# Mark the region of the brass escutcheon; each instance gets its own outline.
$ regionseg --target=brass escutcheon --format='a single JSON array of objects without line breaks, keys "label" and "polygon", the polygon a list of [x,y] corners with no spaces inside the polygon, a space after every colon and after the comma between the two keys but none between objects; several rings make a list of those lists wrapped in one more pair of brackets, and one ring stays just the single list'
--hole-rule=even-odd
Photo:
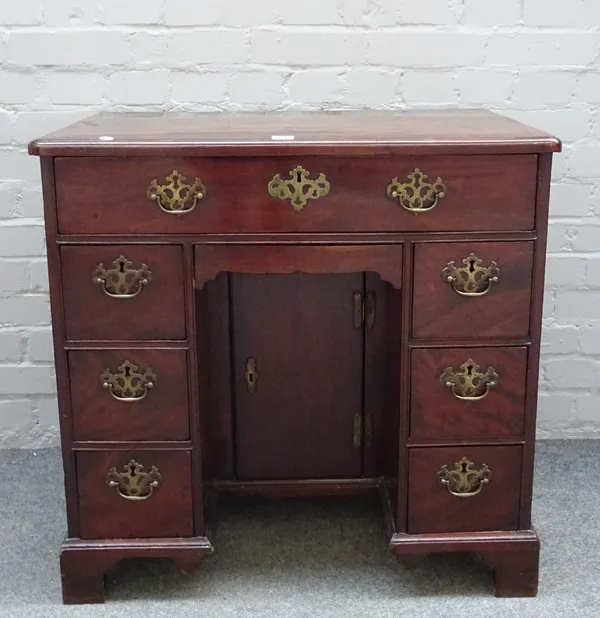
[{"label": "brass escutcheon", "polygon": [[310,172],[300,166],[298,166],[289,172],[291,180],[283,180],[279,174],[275,175],[268,185],[268,190],[270,195],[281,200],[285,200],[289,199],[295,210],[298,211],[302,210],[309,200],[315,200],[328,195],[330,188],[330,184],[322,172],[316,180],[309,179]]},{"label": "brass escutcheon", "polygon": [[119,496],[126,500],[135,501],[147,500],[152,496],[154,489],[156,489],[162,481],[162,477],[157,468],[153,465],[150,472],[144,472],[144,467],[133,459],[129,463],[125,465],[121,473],[117,472],[115,467],[111,468],[108,473],[106,479],[106,483],[110,488],[115,488]]},{"label": "brass escutcheon", "polygon": [[433,209],[437,206],[439,200],[445,197],[447,189],[440,176],[434,183],[425,182],[428,176],[424,174],[417,168],[408,176],[409,182],[401,183],[397,176],[394,178],[387,188],[387,196],[398,201],[403,208],[415,213],[420,213],[429,211]]},{"label": "brass escutcheon", "polygon": [[246,362],[244,375],[247,389],[250,394],[255,394],[256,388],[258,378],[258,374],[256,366],[256,362],[254,358],[248,358]]},{"label": "brass escutcheon", "polygon": [[196,178],[192,184],[185,183],[186,178],[176,170],[166,177],[166,184],[159,185],[157,179],[153,179],[146,193],[149,200],[156,201],[162,211],[168,214],[187,214],[194,210],[199,200],[204,198],[206,194],[206,188],[200,179]]},{"label": "brass escutcheon", "polygon": [[134,298],[142,291],[143,287],[149,284],[152,280],[152,274],[148,267],[143,263],[139,269],[130,268],[133,263],[121,254],[112,264],[114,268],[108,269],[105,268],[103,263],[98,264],[93,276],[93,282],[101,286],[105,294],[113,298],[124,299]]},{"label": "brass escutcheon", "polygon": [[146,396],[149,390],[154,387],[157,377],[149,366],[142,371],[138,371],[138,366],[133,364],[129,360],[125,360],[118,368],[118,372],[114,375],[109,369],[105,369],[100,377],[103,387],[109,391],[113,398],[121,402],[131,403],[143,400]]},{"label": "brass escutcheon", "polygon": [[450,284],[456,293],[463,296],[472,297],[482,296],[488,293],[493,283],[499,282],[500,270],[495,261],[490,261],[489,266],[485,267],[482,266],[483,261],[472,252],[468,257],[462,260],[464,267],[456,268],[454,261],[449,262],[446,267],[442,270],[442,278]]},{"label": "brass escutcheon", "polygon": [[479,494],[485,485],[489,483],[492,475],[491,471],[485,463],[481,467],[478,471],[474,468],[475,464],[464,457],[460,461],[455,463],[453,469],[449,470],[446,464],[437,472],[437,476],[441,483],[446,486],[449,493],[454,496],[460,498],[470,498]]},{"label": "brass escutcheon", "polygon": [[456,398],[465,401],[476,401],[484,399],[492,388],[498,385],[499,377],[494,368],[490,366],[484,374],[478,371],[480,367],[471,359],[468,360],[460,366],[461,372],[454,372],[453,367],[447,367],[440,376],[440,380],[441,384],[450,389]]}]

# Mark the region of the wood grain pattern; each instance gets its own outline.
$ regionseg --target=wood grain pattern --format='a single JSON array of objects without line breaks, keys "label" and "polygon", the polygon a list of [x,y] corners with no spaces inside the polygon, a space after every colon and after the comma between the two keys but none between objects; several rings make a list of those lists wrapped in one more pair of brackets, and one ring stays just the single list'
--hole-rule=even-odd
[{"label": "wood grain pattern", "polygon": [[[420,243],[415,246],[412,334],[416,339],[439,338],[447,339],[510,338],[526,337],[529,333],[529,308],[531,300],[531,283],[533,264],[533,242],[480,242],[464,243],[437,242],[433,243]],[[498,283],[491,283],[489,292],[483,296],[467,297],[459,295],[441,275],[442,271],[451,260],[457,268],[465,267],[462,261],[472,253],[484,261],[481,267],[488,267],[491,261],[496,261],[500,271]]]},{"label": "wood grain pattern", "polygon": [[404,562],[417,563],[428,554],[448,552],[478,552],[494,571],[495,596],[500,597],[535,597],[538,589],[538,580],[540,541],[534,530],[521,530],[513,532],[505,531],[454,533],[413,534],[395,533],[390,540],[390,550]]},{"label": "wood grain pattern", "polygon": [[236,246],[196,245],[196,288],[201,289],[207,281],[214,279],[220,273],[226,271],[248,274],[290,274],[298,272],[309,274],[342,274],[369,271],[376,272],[383,279],[399,290],[402,285],[402,245],[366,246],[290,246],[266,245],[242,245]]},{"label": "wood grain pattern", "polygon": [[[409,153],[461,154],[558,152],[562,145],[557,138],[508,118],[485,110],[455,110],[389,111],[360,111],[235,113],[186,114],[153,112],[130,113],[101,113],[30,143],[29,152],[36,155],[69,156],[120,156],[196,154],[226,156],[236,156],[309,153],[323,154],[344,152],[348,157],[354,154],[369,156],[380,154]],[[271,139],[273,135],[293,135],[295,140],[283,142]],[[103,136],[113,137],[111,141],[99,140]]]},{"label": "wood grain pattern", "polygon": [[[304,274],[252,276],[235,274],[232,281],[235,394],[237,479],[348,478],[360,476],[362,471],[362,432],[359,445],[354,445],[354,417],[363,418],[363,381],[362,376],[363,332],[354,328],[353,294],[363,290],[362,274],[312,276]],[[248,358],[255,359],[257,376],[255,392],[248,392],[244,375]]]},{"label": "wood grain pattern", "polygon": [[85,541],[70,537],[61,545],[60,562],[63,604],[104,603],[104,575],[119,562],[126,559],[155,558],[168,558],[174,561],[182,571],[187,572],[200,564],[205,556],[213,552],[213,548],[207,537],[196,537],[192,538],[155,538],[150,540],[130,539],[104,539],[97,541]]},{"label": "wood grain pattern", "polygon": [[[476,157],[379,157],[370,159],[341,157],[259,158],[240,158],[229,162],[219,158],[60,158],[56,160],[56,173],[59,229],[62,234],[182,233],[271,232],[308,232],[508,230],[529,230],[533,228],[537,157],[531,155],[499,156],[483,156]],[[206,195],[191,213],[178,215],[164,213],[156,203],[147,198],[146,192],[153,178],[161,184],[175,170],[184,175],[190,184],[198,177],[206,187]],[[418,214],[408,211],[386,195],[386,188],[396,176],[403,183],[417,167],[428,176],[428,182],[434,183],[440,176],[447,188],[444,197],[432,211]],[[328,195],[308,202],[301,211],[296,211],[288,200],[284,202],[268,194],[268,184],[277,173],[285,180],[297,165],[302,165],[314,180],[323,172],[331,186]]]},{"label": "wood grain pattern", "polygon": [[[74,439],[78,441],[94,440],[135,441],[160,440],[186,440],[190,438],[187,384],[187,356],[184,350],[121,349],[115,350],[71,351],[68,356],[71,391]],[[117,401],[102,384],[100,377],[106,368],[114,374],[118,374],[118,368],[127,359],[142,370],[149,366],[157,376],[154,386],[142,401],[134,402]]]},{"label": "wood grain pattern", "polygon": [[[93,245],[89,246],[62,246],[61,256],[66,335],[68,340],[117,340],[158,339],[173,340],[186,338],[182,253],[181,248],[173,246],[123,245]],[[94,283],[93,276],[98,264],[103,263],[106,268],[111,268],[113,263],[121,254],[134,263],[132,268],[140,268],[141,264],[146,264],[152,272],[152,280],[135,298],[123,299],[111,298],[104,293],[100,285]]]},{"label": "wood grain pattern", "polygon": [[[407,532],[412,533],[457,532],[518,529],[518,515],[522,449],[518,446],[483,447],[411,448],[409,454],[408,522]],[[478,470],[485,463],[492,472],[491,480],[476,497],[469,498],[458,498],[450,494],[437,477],[440,468],[446,464],[450,470],[464,457],[472,461]]]},{"label": "wood grain pattern", "polygon": [[[79,501],[81,539],[167,537],[188,537],[193,535],[193,520],[191,474],[191,459],[189,451],[129,451],[92,452],[78,452],[76,458]],[[132,458],[142,465],[147,473],[155,465],[162,477],[162,482],[149,499],[140,501],[129,501],[119,496],[116,490],[108,486],[105,481],[110,469],[115,467],[119,473]]]},{"label": "wood grain pattern", "polygon": [[[558,139],[486,111],[457,110],[409,113],[376,112],[176,115],[146,114],[102,114],[30,144],[30,152],[41,155],[69,532],[60,557],[66,603],[103,601],[102,575],[122,557],[172,557],[187,573],[213,548],[205,537],[205,491],[280,496],[342,495],[369,492],[385,483],[390,495],[382,499],[392,551],[412,565],[418,557],[434,551],[477,551],[494,568],[497,596],[534,596],[540,543],[530,524],[541,313],[551,154],[561,149]],[[306,438],[299,396],[280,413],[258,409],[259,423],[236,428],[240,376],[235,380],[237,345],[231,334],[245,320],[250,322],[237,342],[254,337],[271,356],[282,377],[275,390],[279,394],[291,380],[305,386],[315,381],[309,367],[318,368],[317,385],[339,381],[336,396],[317,388],[309,412],[320,411],[317,437]],[[117,410],[96,396],[95,363],[115,360],[124,352],[143,365],[149,353],[158,367],[169,354],[178,358],[160,370],[168,380],[168,401],[147,400],[148,409],[130,412],[126,429],[117,431]],[[151,179],[161,180],[174,169],[205,182],[209,192],[192,214],[175,217],[162,212],[145,195]],[[341,283],[356,277],[381,300],[375,331],[358,333],[360,353],[348,349],[340,308]],[[441,270],[451,259],[458,263],[471,252],[498,262],[502,277],[485,298],[463,299],[441,279]],[[465,353],[501,374],[498,387],[479,403],[460,402],[439,384],[438,369],[462,364]],[[109,264],[121,254],[152,269],[154,280],[138,297],[120,302],[105,296],[91,278],[98,262]],[[169,478],[149,501],[128,503],[104,483],[108,467],[123,467],[134,455]],[[385,188],[396,175],[402,180],[418,166],[432,181],[441,176],[447,195],[429,213],[411,214],[386,196]],[[267,194],[267,184],[277,172],[283,177],[300,164],[315,178],[322,171],[332,185],[328,196],[308,203],[301,212]],[[476,498],[454,499],[434,476],[440,466],[464,457],[490,465],[494,479]],[[336,405],[354,406],[360,389],[358,409],[373,419],[373,440],[350,473],[338,435]],[[250,462],[261,455],[251,450],[262,443],[266,454],[281,434],[289,456],[294,447],[319,442],[319,454],[296,458],[291,476],[265,459],[268,480],[236,479],[242,451]],[[257,281],[272,276],[283,282],[267,294],[263,285],[248,284],[243,295],[232,294],[231,280]],[[328,327],[318,323],[321,314],[337,317]],[[289,134],[294,140],[280,143],[270,136]],[[312,357],[301,363],[293,354]],[[344,470],[326,468],[332,461]]]},{"label": "wood grain pattern", "polygon": [[[458,439],[468,437],[479,438],[522,435],[524,430],[525,396],[527,364],[527,347],[496,348],[478,348],[413,349],[411,357],[410,438],[447,438]],[[439,377],[448,366],[455,372],[461,372],[460,368],[469,358],[480,366],[479,372],[485,373],[490,365],[494,368],[499,377],[498,383],[483,400],[467,401],[457,399],[450,389],[441,384]]]}]

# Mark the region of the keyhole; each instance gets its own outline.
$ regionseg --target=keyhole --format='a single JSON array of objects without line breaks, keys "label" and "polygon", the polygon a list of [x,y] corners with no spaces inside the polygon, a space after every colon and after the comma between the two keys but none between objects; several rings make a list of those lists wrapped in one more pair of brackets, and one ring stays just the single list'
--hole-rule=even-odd
[{"label": "keyhole", "polygon": [[251,384],[255,383],[254,382],[254,374],[252,373],[248,373],[248,382]]},{"label": "keyhole", "polygon": [[469,270],[471,273],[475,272],[475,260],[470,260],[469,263]]},{"label": "keyhole", "polygon": [[296,178],[298,183],[300,183],[302,180],[302,174],[299,170],[297,173],[297,177]]}]

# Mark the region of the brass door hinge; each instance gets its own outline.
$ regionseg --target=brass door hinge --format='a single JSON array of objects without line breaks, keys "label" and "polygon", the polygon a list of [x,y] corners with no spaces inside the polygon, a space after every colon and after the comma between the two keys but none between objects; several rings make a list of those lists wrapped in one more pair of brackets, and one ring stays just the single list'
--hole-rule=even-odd
[{"label": "brass door hinge", "polygon": [[362,414],[354,414],[354,425],[353,442],[354,448],[359,449],[362,445]]},{"label": "brass door hinge", "polygon": [[368,330],[372,330],[375,324],[376,310],[376,296],[375,292],[369,291],[363,301],[363,296],[361,292],[355,292],[353,295],[353,305],[354,327],[357,330],[361,330],[364,324]]},{"label": "brass door hinge", "polygon": [[[363,415],[359,414],[355,414],[354,419],[354,433],[353,440],[354,448],[358,449],[362,446],[364,438],[364,444],[365,448],[372,448],[372,418],[370,414],[365,414],[363,423]],[[364,429],[362,428],[364,423]]]},{"label": "brass door hinge", "polygon": [[364,439],[366,448],[372,448],[372,439],[373,435],[372,424],[372,417],[370,414],[366,414],[364,424],[365,424],[364,431]]}]

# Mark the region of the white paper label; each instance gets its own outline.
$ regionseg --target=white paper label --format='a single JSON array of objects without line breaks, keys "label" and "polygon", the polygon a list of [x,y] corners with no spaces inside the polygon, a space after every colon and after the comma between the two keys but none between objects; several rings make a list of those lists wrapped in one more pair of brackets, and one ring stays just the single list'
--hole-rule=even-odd
[{"label": "white paper label", "polygon": [[109,142],[114,141],[115,138],[111,136],[104,135],[97,138],[101,141]]},{"label": "white paper label", "polygon": [[270,140],[279,141],[293,141],[296,137],[292,135],[272,135]]}]

